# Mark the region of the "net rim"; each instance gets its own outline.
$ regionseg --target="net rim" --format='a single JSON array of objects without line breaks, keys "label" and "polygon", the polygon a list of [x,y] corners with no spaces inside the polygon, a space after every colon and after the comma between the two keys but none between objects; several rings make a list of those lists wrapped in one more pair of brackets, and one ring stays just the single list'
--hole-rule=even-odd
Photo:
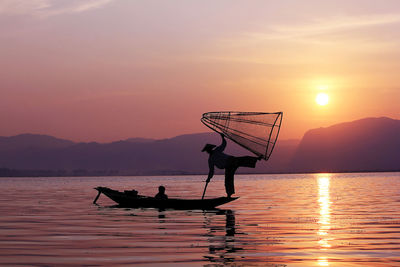
[{"label": "net rim", "polygon": [[[241,144],[228,136],[227,137],[234,142],[250,151],[258,156],[262,156],[263,159],[267,161],[270,157],[275,147],[279,135],[283,117],[283,112],[251,112],[231,111],[215,111],[211,112],[207,112],[202,114],[201,122],[210,129],[218,133],[217,129],[221,130],[220,134],[224,132],[218,127],[214,128],[210,127],[214,124],[210,120],[210,115],[215,114],[238,115],[277,115],[272,126],[271,125],[271,130],[268,136],[266,151],[264,154],[259,153]],[[273,131],[275,127],[278,127],[274,142],[270,141]],[[268,146],[272,143],[272,147],[270,152],[268,155]],[[208,125],[207,122],[211,124],[211,125]],[[279,118],[279,123],[278,121]]]},{"label": "net rim", "polygon": [[260,115],[277,114],[281,114],[283,117],[283,112],[279,111],[280,112],[251,112],[233,111],[215,111],[211,112],[207,112],[202,114],[202,118],[206,117],[207,114],[220,114],[222,113],[236,115]]}]

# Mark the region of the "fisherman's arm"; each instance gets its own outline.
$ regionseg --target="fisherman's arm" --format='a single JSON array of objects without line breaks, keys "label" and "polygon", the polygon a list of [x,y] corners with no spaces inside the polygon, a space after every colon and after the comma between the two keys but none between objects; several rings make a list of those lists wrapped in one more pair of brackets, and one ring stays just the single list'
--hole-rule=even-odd
[{"label": "fisherman's arm", "polygon": [[220,146],[219,146],[214,150],[217,150],[221,152],[223,152],[227,144],[226,140],[225,139],[224,134],[220,133],[221,139],[222,137],[222,142]]}]

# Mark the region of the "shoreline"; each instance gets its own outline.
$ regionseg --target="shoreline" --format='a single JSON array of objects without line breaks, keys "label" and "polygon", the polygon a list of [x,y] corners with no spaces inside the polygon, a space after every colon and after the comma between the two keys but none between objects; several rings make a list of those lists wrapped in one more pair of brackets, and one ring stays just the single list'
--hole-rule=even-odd
[{"label": "shoreline", "polygon": [[[33,177],[37,178],[44,177],[105,177],[119,176],[121,177],[136,176],[140,177],[143,176],[175,176],[198,175],[207,175],[207,172],[201,173],[172,172],[158,173],[119,173],[119,171],[83,171],[81,170],[77,172],[71,171],[63,171],[41,170],[18,170],[14,169],[0,168],[0,178],[24,178]],[[353,170],[329,171],[325,170],[317,171],[298,171],[267,172],[269,173],[261,172],[239,172],[235,175],[262,175],[285,174],[300,174],[333,173],[389,173],[400,172],[400,169],[396,169],[394,170]],[[223,172],[219,173],[216,173],[216,175],[223,175]],[[2,170],[7,170],[3,173]]]}]

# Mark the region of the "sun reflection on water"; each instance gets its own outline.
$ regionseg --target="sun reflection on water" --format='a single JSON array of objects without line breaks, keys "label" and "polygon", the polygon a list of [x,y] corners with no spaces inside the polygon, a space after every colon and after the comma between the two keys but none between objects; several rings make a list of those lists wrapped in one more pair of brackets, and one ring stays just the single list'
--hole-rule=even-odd
[{"label": "sun reflection on water", "polygon": [[[321,250],[326,250],[332,246],[329,243],[330,240],[329,235],[329,230],[331,229],[330,220],[330,174],[319,174],[317,180],[318,178],[318,188],[319,192],[318,194],[319,210],[320,214],[318,224],[319,222],[318,236],[319,234],[319,241],[318,241]],[[329,263],[326,257],[319,257],[318,261],[318,265],[323,266],[328,266]]]},{"label": "sun reflection on water", "polygon": [[318,260],[318,265],[323,266],[329,266],[329,263],[327,259],[325,258],[327,257],[319,257]]}]

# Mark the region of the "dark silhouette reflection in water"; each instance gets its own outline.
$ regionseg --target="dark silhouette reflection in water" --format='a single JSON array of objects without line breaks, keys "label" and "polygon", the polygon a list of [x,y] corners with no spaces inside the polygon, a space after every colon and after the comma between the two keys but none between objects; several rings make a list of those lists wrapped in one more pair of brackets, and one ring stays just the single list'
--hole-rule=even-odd
[{"label": "dark silhouette reflection in water", "polygon": [[[255,227],[260,230],[260,224],[246,223],[238,219],[237,211],[227,209],[199,210],[148,209],[122,208],[114,206],[112,207],[99,207],[106,219],[110,219],[114,222],[118,222],[125,229],[129,229],[122,240],[118,240],[117,247],[126,247],[125,255],[130,259],[129,264],[148,264],[152,266],[175,264],[198,264],[202,266],[248,265],[262,262],[263,266],[277,267],[286,266],[285,261],[274,253],[272,247],[283,244],[281,240],[276,238],[271,232],[271,228],[264,228],[263,233],[247,231]],[[118,230],[117,239],[122,234]],[[253,236],[257,233],[257,239]],[[115,225],[116,229],[120,228]]]},{"label": "dark silhouette reflection in water", "polygon": [[[134,260],[132,263],[139,264],[143,263],[156,264],[182,263],[181,257],[185,258],[184,262],[197,262],[203,264],[211,264],[212,266],[229,264],[245,259],[240,255],[244,250],[245,243],[243,237],[247,235],[240,230],[236,223],[235,212],[232,210],[225,210],[219,209],[203,211],[184,211],[168,210],[146,209],[122,209],[117,206],[110,207],[99,207],[101,214],[121,223],[132,230],[131,234],[126,234],[135,241],[136,245],[131,247],[131,256],[135,257],[137,253],[136,248],[140,251],[147,247],[154,252],[149,254],[149,259],[144,261],[140,261],[141,256],[138,256],[138,261]],[[179,248],[179,252],[177,255],[174,247],[170,244],[176,244]],[[150,258],[150,255],[160,260],[158,262]],[[125,215],[130,219],[124,219]],[[176,254],[176,258],[171,256]],[[106,214],[107,209],[110,213]],[[170,251],[172,248],[175,252]]]},{"label": "dark silhouette reflection in water", "polygon": [[158,229],[166,229],[163,225],[164,223],[165,225],[166,221],[165,211],[161,209],[159,209],[158,212],[158,219],[159,225]]},{"label": "dark silhouette reflection in water", "polygon": [[[234,211],[230,210],[219,210],[215,213],[204,213],[205,220],[204,229],[205,227],[208,231],[206,235],[209,242],[209,255],[203,256],[208,260],[213,263],[217,263],[226,264],[234,262],[236,258],[235,253],[242,250],[235,241],[236,228],[236,224]],[[225,226],[220,226],[213,224],[213,216],[225,216]]]}]

